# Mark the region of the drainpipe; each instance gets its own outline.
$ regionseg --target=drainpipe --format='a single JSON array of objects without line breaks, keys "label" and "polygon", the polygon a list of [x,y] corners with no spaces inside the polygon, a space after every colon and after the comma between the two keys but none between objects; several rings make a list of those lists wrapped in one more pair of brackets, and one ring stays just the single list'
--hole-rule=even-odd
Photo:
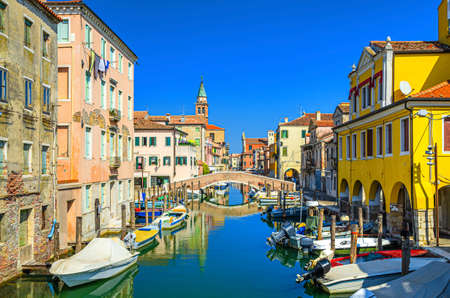
[{"label": "drainpipe", "polygon": [[413,233],[414,241],[417,242],[417,238],[415,226],[414,211],[415,204],[414,203],[414,165],[413,158],[414,154],[413,145],[413,111],[412,109],[408,107],[408,102],[405,102],[404,107],[405,109],[409,111],[410,131],[409,135],[410,135],[410,167],[410,172],[411,196],[410,194],[412,209],[412,219]]}]

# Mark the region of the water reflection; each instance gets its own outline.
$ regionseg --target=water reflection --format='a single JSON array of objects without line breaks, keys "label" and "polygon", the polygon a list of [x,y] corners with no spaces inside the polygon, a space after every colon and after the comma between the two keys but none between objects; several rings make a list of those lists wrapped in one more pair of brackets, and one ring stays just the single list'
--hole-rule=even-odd
[{"label": "water reflection", "polygon": [[248,193],[249,189],[247,185],[236,183],[229,183],[225,190],[217,190],[213,191],[213,197],[209,199],[210,202],[226,206],[233,206],[240,205],[248,203]]}]

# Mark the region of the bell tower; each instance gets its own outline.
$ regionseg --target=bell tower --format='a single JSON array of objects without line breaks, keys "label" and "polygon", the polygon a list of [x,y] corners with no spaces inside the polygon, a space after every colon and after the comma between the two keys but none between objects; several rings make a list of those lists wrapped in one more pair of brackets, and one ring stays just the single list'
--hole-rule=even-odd
[{"label": "bell tower", "polygon": [[207,120],[208,118],[208,107],[206,91],[205,90],[203,81],[203,77],[202,76],[200,86],[198,91],[197,100],[195,106],[196,115],[203,115]]}]

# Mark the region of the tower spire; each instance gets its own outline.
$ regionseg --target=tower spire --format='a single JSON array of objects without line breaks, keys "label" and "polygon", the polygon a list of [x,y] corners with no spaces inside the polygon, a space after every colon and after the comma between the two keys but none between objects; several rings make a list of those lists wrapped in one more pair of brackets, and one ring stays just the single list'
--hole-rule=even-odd
[{"label": "tower spire", "polygon": [[206,91],[205,90],[203,80],[203,76],[201,76],[201,80],[200,85],[198,92],[196,104],[195,105],[196,115],[202,115],[208,119],[208,107]]}]

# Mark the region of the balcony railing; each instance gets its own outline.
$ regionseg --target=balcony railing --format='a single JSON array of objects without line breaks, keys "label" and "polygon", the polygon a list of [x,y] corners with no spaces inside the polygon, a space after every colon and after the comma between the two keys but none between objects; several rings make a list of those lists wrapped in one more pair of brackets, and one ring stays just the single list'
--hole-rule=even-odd
[{"label": "balcony railing", "polygon": [[119,168],[121,164],[121,160],[120,157],[116,156],[115,157],[111,157],[110,162],[110,167],[113,168]]},{"label": "balcony railing", "polygon": [[121,117],[121,112],[117,109],[110,109],[109,111],[109,115],[110,121],[114,121],[115,122],[120,121]]}]

